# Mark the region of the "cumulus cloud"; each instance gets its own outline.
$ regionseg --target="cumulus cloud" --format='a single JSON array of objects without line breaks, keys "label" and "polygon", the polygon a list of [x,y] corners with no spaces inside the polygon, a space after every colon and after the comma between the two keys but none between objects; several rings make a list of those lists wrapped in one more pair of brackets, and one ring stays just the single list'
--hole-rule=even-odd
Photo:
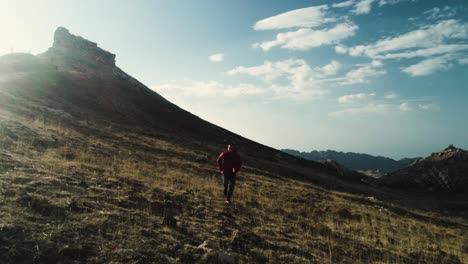
[{"label": "cumulus cloud", "polygon": [[431,101],[431,98],[425,97],[413,99],[395,100],[399,96],[391,92],[386,94],[383,98],[378,98],[375,93],[367,94],[363,93],[347,95],[338,98],[339,106],[345,108],[329,113],[329,115],[334,117],[364,114],[378,114],[401,113],[411,113],[431,111],[437,111],[441,108],[438,105],[431,102],[417,104],[418,101]]},{"label": "cumulus cloud", "polygon": [[426,111],[436,111],[440,110],[440,107],[438,105],[434,104],[418,104],[419,109]]},{"label": "cumulus cloud", "polygon": [[278,61],[276,62],[266,61],[261,65],[249,67],[239,66],[231,70],[227,71],[227,75],[235,75],[242,74],[256,77],[265,82],[272,83],[283,77],[290,81],[295,86],[301,86],[305,83],[311,84],[313,81],[316,86],[317,83],[337,74],[342,68],[342,64],[334,60],[324,66],[311,68],[307,63],[307,62],[301,59],[287,59],[289,60]]},{"label": "cumulus cloud", "polygon": [[[274,98],[288,98],[297,100],[312,99],[319,97],[326,93],[324,83],[329,81],[336,82],[339,78],[334,77],[341,71],[343,65],[339,62],[334,60],[322,66],[310,67],[307,62],[301,59],[290,59],[286,60],[273,62],[267,61],[260,65],[248,67],[240,66],[226,72],[229,75],[248,75],[259,79],[268,84],[269,89],[274,93]],[[280,83],[286,81],[287,85],[277,85]]]},{"label": "cumulus cloud", "polygon": [[358,64],[358,68],[352,70],[347,73],[346,74],[340,84],[345,85],[360,83],[368,83],[370,78],[371,78],[379,76],[386,74],[386,70],[382,69],[383,63],[379,61],[375,60],[370,63],[359,65]]},{"label": "cumulus cloud", "polygon": [[372,5],[372,2],[373,4],[374,0],[362,0],[357,3],[352,11],[352,13],[356,14],[357,15],[361,15],[370,13]]},{"label": "cumulus cloud", "polygon": [[437,46],[428,48],[415,50],[413,51],[409,51],[398,53],[391,53],[383,55],[377,55],[373,57],[380,59],[405,59],[419,57],[429,57],[437,55],[446,54],[452,54],[456,52],[468,50],[468,44],[442,44]]},{"label": "cumulus cloud", "polygon": [[461,58],[457,59],[458,63],[462,65],[464,65],[468,64],[468,57],[463,57],[465,58]]},{"label": "cumulus cloud", "polygon": [[384,70],[376,69],[368,66],[364,66],[357,69],[351,71],[346,74],[346,81],[342,82],[342,84],[349,84],[364,83],[368,83],[370,77],[376,77],[382,75],[383,75],[387,72]]},{"label": "cumulus cloud", "polygon": [[335,117],[346,116],[361,114],[372,114],[383,113],[391,111],[396,109],[395,105],[388,104],[382,103],[370,103],[363,106],[348,108],[336,111],[329,113],[329,116]]},{"label": "cumulus cloud", "polygon": [[358,26],[350,22],[340,23],[331,28],[319,30],[315,30],[308,28],[303,28],[296,31],[292,31],[277,34],[276,39],[271,41],[266,41],[261,43],[257,43],[252,46],[259,47],[266,51],[267,51],[274,47],[279,46],[286,49],[297,50],[307,50],[324,45],[337,44],[342,40],[354,36],[358,28]]},{"label": "cumulus cloud", "polygon": [[431,103],[419,104],[413,104],[409,102],[403,102],[399,107],[400,111],[406,112],[419,110],[422,111],[436,111],[440,110],[440,107],[436,104]]},{"label": "cumulus cloud", "polygon": [[336,53],[341,54],[346,54],[347,52],[347,48],[343,46],[337,45],[339,46],[335,46],[335,49]]},{"label": "cumulus cloud", "polygon": [[402,71],[408,74],[413,77],[430,75],[435,72],[443,70],[447,70],[453,65],[451,62],[454,58],[450,55],[446,56],[443,56],[427,59],[413,65],[406,67],[402,67]]},{"label": "cumulus cloud", "polygon": [[431,9],[424,12],[428,19],[435,20],[439,19],[448,18],[455,16],[457,12],[457,9],[453,7],[447,6],[442,7],[444,8],[435,7]]},{"label": "cumulus cloud", "polygon": [[380,0],[379,2],[379,6],[390,5],[394,5],[402,2],[413,1],[413,2],[416,0]]},{"label": "cumulus cloud", "polygon": [[356,115],[365,114],[386,114],[398,112],[407,113],[420,111],[436,111],[441,110],[439,106],[435,104],[419,104],[415,106],[408,102],[400,103],[402,104],[386,103],[377,103],[373,102],[360,106],[352,107],[339,110],[329,113],[329,116],[336,117]]},{"label": "cumulus cloud", "polygon": [[322,5],[320,6],[315,6],[304,8],[294,10],[270,17],[261,20],[255,23],[253,28],[256,30],[268,30],[283,29],[297,27],[305,27],[310,28],[319,26],[323,24],[335,21],[335,18],[331,17],[327,17],[328,5]]},{"label": "cumulus cloud", "polygon": [[325,76],[331,76],[336,75],[341,68],[342,68],[342,64],[337,61],[333,60],[328,64],[320,68],[316,68],[317,73],[318,72],[320,72]]},{"label": "cumulus cloud", "polygon": [[332,4],[332,7],[337,8],[341,8],[348,7],[354,5],[355,1],[353,0],[348,0],[350,1],[346,1],[338,3]]},{"label": "cumulus cloud", "polygon": [[214,54],[209,56],[209,60],[212,62],[220,62],[224,61],[224,56],[226,56],[222,53],[217,53],[219,54]]},{"label": "cumulus cloud", "polygon": [[[271,61],[265,61],[263,64],[249,67],[241,66],[236,67],[226,72],[229,76],[238,75],[247,75],[258,79],[270,85],[275,85],[275,83],[287,81],[289,83],[286,87],[293,87],[297,90],[305,90],[324,91],[324,88],[332,84],[337,85],[347,85],[359,83],[368,83],[373,78],[387,73],[383,68],[383,63],[377,60],[364,64],[359,64],[354,68],[344,74],[340,74],[345,67],[339,62],[334,60],[322,66],[310,67],[307,62],[301,59],[290,59],[286,60],[273,62]],[[285,89],[283,87],[278,89]]]},{"label": "cumulus cloud", "polygon": [[230,75],[244,74],[260,78],[262,80],[270,83],[276,80],[281,77],[285,76],[292,80],[298,80],[306,78],[307,75],[310,74],[311,70],[310,66],[303,60],[297,59],[287,59],[289,60],[280,61],[276,62],[266,61],[261,65],[249,67],[240,66],[228,71],[227,74]]},{"label": "cumulus cloud", "polygon": [[337,53],[347,53],[353,56],[365,56],[374,59],[382,60],[395,59],[407,59],[420,57],[425,59],[413,65],[406,67],[402,67],[402,71],[412,76],[422,76],[429,75],[437,71],[449,69],[455,60],[464,52],[468,51],[468,44],[462,42],[468,40],[468,24],[454,19],[450,19],[437,22],[433,24],[423,26],[416,30],[412,31],[393,37],[383,39],[371,44],[350,47],[338,46],[334,48]]},{"label": "cumulus cloud", "polygon": [[373,93],[366,94],[364,93],[358,93],[356,94],[351,94],[342,96],[337,99],[338,103],[343,104],[347,104],[356,103],[368,100],[370,98],[375,96],[377,94]]},{"label": "cumulus cloud", "polygon": [[400,104],[399,108],[400,110],[405,112],[414,110],[411,108],[413,107],[411,107],[409,102],[405,102],[401,104]]},{"label": "cumulus cloud", "polygon": [[468,24],[460,22],[456,20],[444,20],[435,24],[423,26],[422,28],[391,38],[382,39],[373,44],[365,45],[360,45],[349,48],[348,51],[351,56],[367,56],[373,58],[377,56],[390,53],[395,51],[416,48],[431,48],[439,46],[445,41],[453,39],[468,39]]}]

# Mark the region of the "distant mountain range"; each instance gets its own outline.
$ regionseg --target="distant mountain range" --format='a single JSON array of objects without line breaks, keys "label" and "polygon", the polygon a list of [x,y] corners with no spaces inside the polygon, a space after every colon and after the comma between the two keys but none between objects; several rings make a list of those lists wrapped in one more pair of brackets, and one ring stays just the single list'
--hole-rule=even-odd
[{"label": "distant mountain range", "polygon": [[302,152],[290,149],[282,149],[283,152],[309,160],[319,161],[322,160],[334,160],[341,165],[349,169],[358,170],[376,170],[387,173],[395,171],[405,167],[420,159],[421,158],[406,158],[399,160],[395,160],[387,157],[379,156],[374,156],[367,154],[348,152],[340,152],[332,150],[320,151]]}]

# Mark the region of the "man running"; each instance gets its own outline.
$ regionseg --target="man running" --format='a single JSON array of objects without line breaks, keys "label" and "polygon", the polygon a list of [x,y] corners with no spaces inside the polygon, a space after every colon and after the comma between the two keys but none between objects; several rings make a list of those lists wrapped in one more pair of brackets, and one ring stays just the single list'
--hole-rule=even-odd
[{"label": "man running", "polygon": [[219,156],[216,162],[217,162],[218,167],[223,176],[224,194],[226,204],[231,204],[231,198],[233,194],[234,189],[236,180],[236,175],[239,171],[242,165],[241,161],[240,156],[237,152],[234,144],[231,143],[227,145],[227,150],[222,152]]}]

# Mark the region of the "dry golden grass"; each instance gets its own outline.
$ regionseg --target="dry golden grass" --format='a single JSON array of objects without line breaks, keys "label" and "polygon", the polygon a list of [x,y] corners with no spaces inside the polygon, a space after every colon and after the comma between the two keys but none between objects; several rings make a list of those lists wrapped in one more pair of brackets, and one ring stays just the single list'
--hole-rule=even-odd
[{"label": "dry golden grass", "polygon": [[[427,218],[416,218],[382,202],[355,195],[327,190],[306,182],[285,177],[278,179],[256,173],[248,166],[240,173],[236,187],[233,207],[223,205],[221,178],[214,165],[216,154],[156,137],[142,136],[100,128],[108,137],[91,136],[61,124],[42,120],[24,121],[14,124],[2,118],[0,146],[12,156],[1,162],[15,164],[15,168],[1,174],[1,204],[0,234],[9,239],[7,249],[1,251],[10,261],[46,261],[117,262],[145,263],[158,262],[204,262],[203,255],[195,247],[205,241],[212,241],[214,250],[229,252],[244,263],[449,263],[468,263],[468,233],[465,225],[426,220],[437,217],[421,211]],[[46,147],[34,142],[36,138],[21,134],[12,142],[8,143],[4,131],[25,127],[44,139]],[[12,234],[19,228],[27,230],[19,235]],[[29,251],[33,259],[18,255]],[[198,157],[209,158],[196,161]]]}]

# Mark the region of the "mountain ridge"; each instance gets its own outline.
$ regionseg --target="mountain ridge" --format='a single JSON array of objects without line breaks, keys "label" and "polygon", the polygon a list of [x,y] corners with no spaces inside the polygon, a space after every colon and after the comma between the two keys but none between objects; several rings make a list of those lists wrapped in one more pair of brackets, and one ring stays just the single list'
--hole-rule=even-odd
[{"label": "mountain ridge", "polygon": [[406,189],[414,189],[423,190],[429,192],[462,193],[468,188],[468,151],[449,145],[448,147],[438,152],[434,152],[429,156],[419,160],[408,166],[383,176],[380,180],[382,184],[389,186]]},{"label": "mountain ridge", "polygon": [[334,160],[346,168],[356,170],[378,170],[385,173],[392,172],[407,166],[420,159],[421,158],[405,158],[398,160],[382,156],[376,156],[364,153],[346,152],[332,150],[303,152],[291,149],[281,149],[286,153],[307,159],[316,161],[323,160]]}]

